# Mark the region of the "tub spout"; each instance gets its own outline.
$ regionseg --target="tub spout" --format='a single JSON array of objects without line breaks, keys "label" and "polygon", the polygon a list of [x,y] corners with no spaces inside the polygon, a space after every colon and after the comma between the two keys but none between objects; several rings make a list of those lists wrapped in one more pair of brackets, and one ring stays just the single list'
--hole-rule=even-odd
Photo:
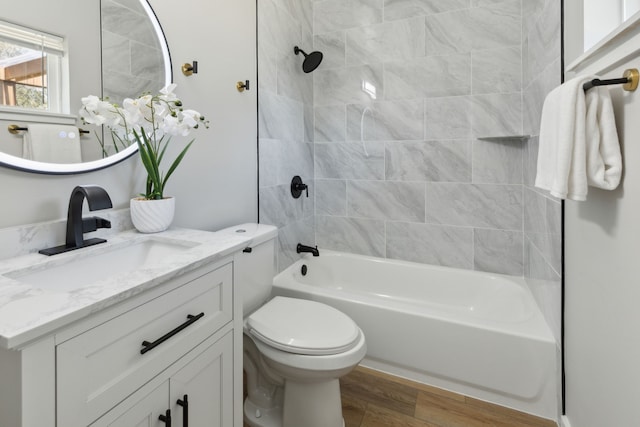
[{"label": "tub spout", "polygon": [[315,257],[319,256],[319,252],[317,246],[314,247],[303,245],[299,243],[297,245],[297,253],[301,253],[306,252],[310,253]]}]

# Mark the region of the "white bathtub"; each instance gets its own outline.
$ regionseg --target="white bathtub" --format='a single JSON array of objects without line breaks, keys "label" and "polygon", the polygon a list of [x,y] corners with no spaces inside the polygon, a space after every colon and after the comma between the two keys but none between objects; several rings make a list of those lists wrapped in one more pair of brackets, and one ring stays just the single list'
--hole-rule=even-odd
[{"label": "white bathtub", "polygon": [[[274,294],[315,300],[335,307],[347,314],[361,327],[366,337],[368,350],[364,365],[407,378],[554,420],[558,417],[557,364],[557,352],[554,338],[525,283],[521,278],[320,250],[320,257],[306,256],[274,278]],[[301,270],[305,264],[308,273],[303,276]]]}]

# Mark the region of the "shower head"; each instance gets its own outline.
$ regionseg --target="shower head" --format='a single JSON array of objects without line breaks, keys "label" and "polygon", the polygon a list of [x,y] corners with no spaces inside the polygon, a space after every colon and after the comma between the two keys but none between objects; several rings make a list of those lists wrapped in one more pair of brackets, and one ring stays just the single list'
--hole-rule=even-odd
[{"label": "shower head", "polygon": [[294,52],[297,56],[301,52],[305,58],[302,65],[304,73],[309,73],[315,70],[320,64],[323,58],[323,54],[318,51],[311,52],[310,54],[307,54],[297,46],[294,47]]}]

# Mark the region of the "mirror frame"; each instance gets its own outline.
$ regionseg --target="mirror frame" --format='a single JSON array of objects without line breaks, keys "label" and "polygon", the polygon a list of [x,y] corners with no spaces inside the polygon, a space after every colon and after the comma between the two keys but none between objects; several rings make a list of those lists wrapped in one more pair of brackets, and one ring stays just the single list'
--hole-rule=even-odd
[{"label": "mirror frame", "polygon": [[[0,165],[11,169],[40,174],[55,175],[70,175],[86,173],[103,169],[119,163],[132,156],[137,153],[138,149],[137,144],[132,144],[125,149],[109,157],[93,161],[78,163],[49,163],[30,160],[0,152]],[[173,81],[172,66],[171,58],[166,37],[158,18],[148,0],[140,0],[141,3],[152,23],[162,49],[162,53],[165,59],[165,84],[168,85]]]}]

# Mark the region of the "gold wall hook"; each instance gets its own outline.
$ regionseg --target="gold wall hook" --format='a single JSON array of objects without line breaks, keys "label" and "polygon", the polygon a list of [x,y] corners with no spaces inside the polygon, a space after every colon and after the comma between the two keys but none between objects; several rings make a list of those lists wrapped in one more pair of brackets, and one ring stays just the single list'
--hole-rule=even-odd
[{"label": "gold wall hook", "polygon": [[628,82],[622,86],[625,91],[635,91],[638,85],[640,78],[640,74],[637,68],[629,69],[624,71],[623,77],[627,78]]},{"label": "gold wall hook", "polygon": [[194,74],[198,73],[198,65],[197,61],[193,61],[193,63],[184,63],[181,68],[184,75],[186,76],[190,76]]},{"label": "gold wall hook", "polygon": [[237,92],[242,92],[245,90],[250,90],[250,84],[249,80],[245,80],[245,82],[239,81],[236,84],[236,89],[239,91]]}]

